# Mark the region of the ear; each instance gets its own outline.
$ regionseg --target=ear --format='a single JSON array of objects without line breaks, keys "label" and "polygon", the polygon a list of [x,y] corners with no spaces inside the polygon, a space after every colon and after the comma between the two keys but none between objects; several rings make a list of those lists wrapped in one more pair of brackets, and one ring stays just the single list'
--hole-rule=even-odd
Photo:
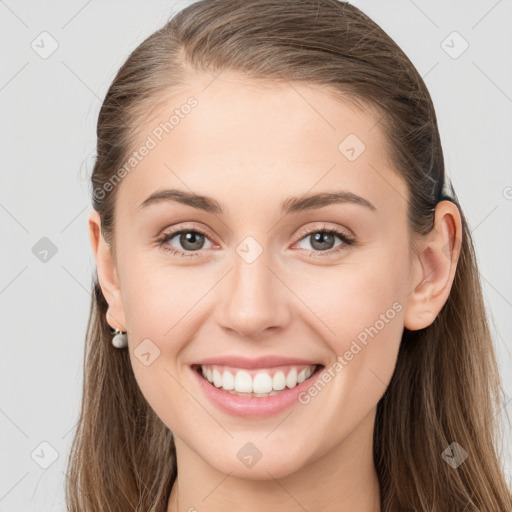
[{"label": "ear", "polygon": [[119,283],[113,255],[109,246],[105,240],[101,231],[101,220],[98,212],[93,209],[89,217],[89,236],[91,245],[96,263],[98,279],[103,294],[109,306],[106,317],[108,323],[111,327],[126,331],[126,320],[122,303]]},{"label": "ear", "polygon": [[436,205],[434,226],[429,234],[416,241],[417,252],[414,256],[413,272],[411,273],[410,290],[406,304],[404,317],[405,327],[410,330],[418,330],[429,326],[435,319],[448,298],[453,282],[462,244],[462,223],[460,213],[457,206],[450,201],[443,200]]}]

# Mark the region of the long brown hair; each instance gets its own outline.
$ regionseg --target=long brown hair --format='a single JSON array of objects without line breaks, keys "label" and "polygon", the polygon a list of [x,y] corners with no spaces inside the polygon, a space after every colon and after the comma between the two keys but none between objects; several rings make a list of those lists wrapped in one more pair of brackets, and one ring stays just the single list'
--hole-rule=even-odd
[{"label": "long brown hair", "polygon": [[[132,152],[145,120],[169,91],[187,84],[187,77],[200,70],[217,75],[225,69],[243,73],[248,79],[309,84],[323,87],[361,107],[377,113],[378,126],[384,133],[390,160],[409,188],[408,216],[411,233],[426,234],[433,228],[433,212],[445,178],[443,154],[434,107],[425,84],[410,60],[382,29],[355,6],[335,0],[203,0],[186,7],[144,41],[131,54],[112,82],[100,111],[97,128],[97,153],[91,181],[93,206],[101,215],[102,233],[114,252],[114,208],[118,187],[104,187]],[[498,456],[498,416],[501,388],[470,231],[454,191],[453,198],[461,213],[463,227],[460,256],[450,296],[432,325],[418,331],[404,330],[394,376],[378,405],[374,434],[374,460],[380,484],[382,512],[395,512],[405,510],[446,512],[479,510],[489,512],[512,510],[512,500]],[[173,436],[142,396],[130,365],[129,353],[113,348],[106,318],[107,304],[95,274],[92,285],[93,294],[86,336],[83,393],[80,418],[69,458],[66,496],[70,512],[120,511],[165,512],[177,471]],[[455,441],[470,455],[456,470],[443,460],[442,452]]]}]

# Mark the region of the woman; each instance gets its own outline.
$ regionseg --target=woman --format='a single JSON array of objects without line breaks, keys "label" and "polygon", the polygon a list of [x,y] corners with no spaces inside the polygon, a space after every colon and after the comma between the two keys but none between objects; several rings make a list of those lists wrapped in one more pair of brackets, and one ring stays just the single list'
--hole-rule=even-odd
[{"label": "woman", "polygon": [[448,185],[434,107],[425,85],[412,63],[386,33],[356,7],[339,1],[204,0],[187,7],[137,47],[115,77],[99,113],[97,155],[92,177],[93,209],[89,221],[90,239],[97,265],[87,338],[82,413],[70,456],[67,495],[70,511],[198,511],[251,510],[368,511],[510,511],[512,502],[498,458],[495,425],[500,384],[469,229],[455,193]]}]

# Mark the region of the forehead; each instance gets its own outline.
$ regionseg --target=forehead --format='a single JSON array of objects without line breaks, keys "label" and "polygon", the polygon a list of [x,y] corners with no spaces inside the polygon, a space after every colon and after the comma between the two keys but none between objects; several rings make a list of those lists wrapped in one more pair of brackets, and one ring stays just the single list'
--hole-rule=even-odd
[{"label": "forehead", "polygon": [[222,73],[218,78],[200,76],[188,86],[161,99],[150,120],[144,124],[135,151],[145,145],[152,146],[124,179],[118,199],[132,212],[149,194],[160,188],[178,188],[218,198],[219,202],[226,203],[238,200],[261,198],[267,205],[275,199],[280,205],[283,197],[333,189],[348,189],[355,194],[366,195],[373,204],[382,203],[383,189],[390,194],[405,197],[405,185],[389,164],[383,135],[378,126],[379,119],[370,109],[362,111],[348,100],[336,97],[327,89],[319,86],[294,83],[258,83],[236,74]]}]

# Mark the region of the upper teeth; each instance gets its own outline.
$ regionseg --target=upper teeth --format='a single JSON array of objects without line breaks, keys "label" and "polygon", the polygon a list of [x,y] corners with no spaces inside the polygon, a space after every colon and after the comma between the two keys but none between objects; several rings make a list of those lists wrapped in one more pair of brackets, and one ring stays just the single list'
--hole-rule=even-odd
[{"label": "upper teeth", "polygon": [[252,377],[248,370],[230,370],[214,365],[201,365],[203,377],[216,386],[225,390],[233,390],[244,393],[268,393],[282,390],[286,387],[293,388],[311,376],[317,365],[311,365],[304,367],[292,367],[288,370],[279,370],[272,374],[266,370],[258,370]]}]

